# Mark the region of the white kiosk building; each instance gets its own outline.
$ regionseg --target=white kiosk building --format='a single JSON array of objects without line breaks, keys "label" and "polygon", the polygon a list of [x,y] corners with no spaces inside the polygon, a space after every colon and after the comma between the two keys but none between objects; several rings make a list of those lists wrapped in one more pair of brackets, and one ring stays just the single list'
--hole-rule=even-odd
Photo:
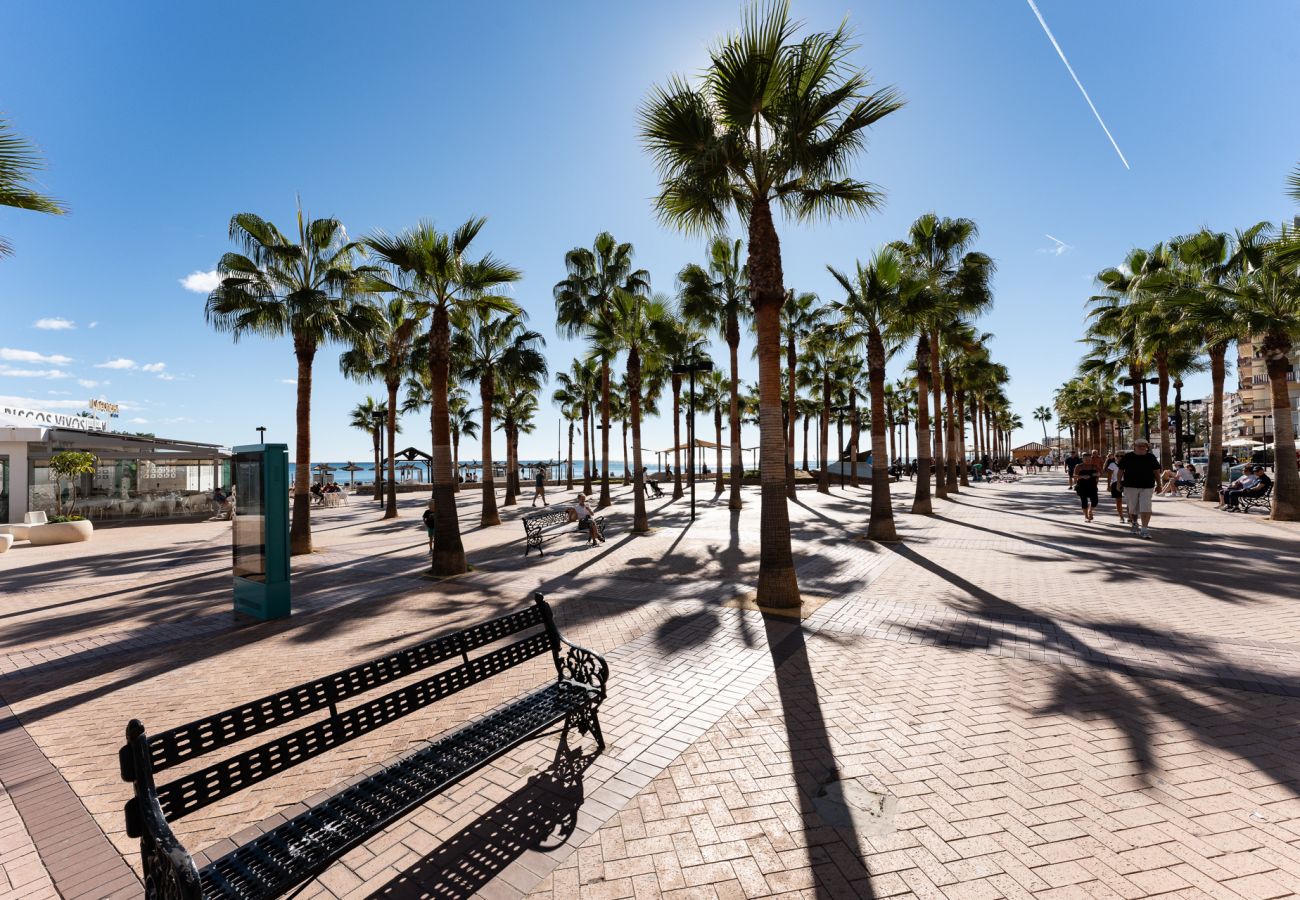
[{"label": "white kiosk building", "polygon": [[55,496],[61,492],[64,509],[72,496],[72,486],[68,481],[58,484],[49,476],[49,457],[63,450],[89,451],[97,458],[95,473],[77,480],[75,513],[93,520],[153,518],[203,514],[209,510],[213,488],[230,486],[229,451],[217,445],[107,432],[107,423],[97,418],[0,405],[0,524],[23,522],[26,512],[42,510],[51,516],[55,510]]}]

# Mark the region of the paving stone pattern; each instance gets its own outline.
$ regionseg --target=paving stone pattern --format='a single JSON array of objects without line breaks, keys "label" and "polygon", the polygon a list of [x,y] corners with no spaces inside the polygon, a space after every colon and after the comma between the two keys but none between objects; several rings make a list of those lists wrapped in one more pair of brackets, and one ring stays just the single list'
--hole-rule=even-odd
[{"label": "paving stone pattern", "polygon": [[[630,537],[627,493],[619,492],[604,545],[590,549],[569,529],[555,530],[542,557],[522,558],[522,507],[506,508],[502,528],[477,528],[477,494],[461,495],[461,516],[474,573],[442,582],[421,574],[426,545],[413,500],[396,522],[381,523],[369,503],[316,512],[318,554],[295,562],[295,614],[290,621],[236,626],[228,614],[228,524],[200,522],[106,529],[72,551],[17,547],[0,561],[0,693],[17,719],[0,720],[0,743],[23,746],[53,803],[49,814],[77,822],[83,852],[130,875],[137,853],[120,820],[128,786],[117,780],[114,753],[130,714],[160,729],[522,605],[534,589],[548,594],[565,634],[606,654],[614,674],[602,716],[609,747],[551,737],[524,745],[344,858],[302,894],[323,897],[947,896],[1289,897],[1300,883],[1300,616],[1293,599],[1300,530],[1181,499],[1158,502],[1155,540],[1135,543],[1113,520],[1084,524],[1061,480],[1042,475],[1014,485],[974,486],[927,519],[907,515],[907,484],[896,486],[900,544],[863,542],[868,491],[801,492],[791,511],[801,585],[827,602],[802,623],[722,606],[751,590],[757,566],[757,493],[738,517],[711,501],[692,524],[682,503],[653,504],[654,535]],[[403,752],[548,678],[549,661],[534,661],[179,821],[177,833],[203,860]],[[64,855],[29,786],[0,766],[0,896],[102,896]],[[839,796],[879,798],[878,816],[833,805]]]}]

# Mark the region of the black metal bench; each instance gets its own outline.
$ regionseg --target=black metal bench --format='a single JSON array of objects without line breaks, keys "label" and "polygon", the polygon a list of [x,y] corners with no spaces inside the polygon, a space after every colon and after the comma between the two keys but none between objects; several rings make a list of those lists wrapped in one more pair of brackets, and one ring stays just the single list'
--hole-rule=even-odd
[{"label": "black metal bench", "polygon": [[1247,513],[1253,508],[1258,507],[1271,511],[1271,496],[1274,485],[1270,483],[1261,494],[1254,495],[1246,494],[1240,495],[1237,499],[1237,508],[1241,511]]},{"label": "black metal bench", "polygon": [[1205,482],[1203,477],[1197,476],[1196,480],[1192,482],[1180,482],[1176,483],[1175,492],[1187,498],[1199,498],[1203,497]]},{"label": "black metal bench", "polygon": [[[603,750],[597,710],[606,693],[608,667],[602,656],[564,640],[541,593],[532,606],[151,736],[135,718],[127,725],[127,742],[119,752],[122,779],[134,783],[135,794],[125,808],[127,834],[140,839],[146,897],[173,900],[256,900],[277,897],[323,872],[332,862],[430,799],[525,741],[540,736],[557,723],[592,735]],[[174,835],[169,823],[549,651],[555,663],[556,680],[395,760],[379,771],[200,868]],[[158,786],[155,774],[319,711],[327,717]],[[463,662],[376,698],[340,711],[339,703],[396,680],[458,658]],[[471,659],[471,652],[535,628],[533,633]]]},{"label": "black metal bench", "polygon": [[[540,555],[544,555],[543,544],[546,534],[546,530],[556,525],[573,524],[575,520],[569,518],[568,508],[555,511],[547,510],[524,516],[522,520],[526,535],[525,558],[532,549],[538,549]],[[605,516],[595,516],[594,520],[598,534],[604,538]],[[580,525],[575,529],[585,535],[589,533],[586,527]]]}]

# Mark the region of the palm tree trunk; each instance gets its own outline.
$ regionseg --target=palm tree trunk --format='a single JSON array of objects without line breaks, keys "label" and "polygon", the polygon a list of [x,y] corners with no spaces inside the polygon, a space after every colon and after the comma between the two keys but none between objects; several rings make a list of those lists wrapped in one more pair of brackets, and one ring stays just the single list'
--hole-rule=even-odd
[{"label": "palm tree trunk", "polygon": [[849,387],[850,423],[849,449],[850,455],[850,487],[859,488],[858,465],[860,426],[857,408],[857,393],[856,384],[851,383]]},{"label": "palm tree trunk", "polygon": [[897,537],[893,518],[888,469],[888,462],[885,458],[885,432],[887,415],[884,398],[886,367],[885,353],[882,337],[878,329],[872,328],[868,335],[868,373],[871,408],[871,432],[872,454],[871,481],[871,511],[867,535],[869,539],[881,541],[896,541]]},{"label": "palm tree trunk", "polygon": [[481,429],[481,452],[483,459],[482,493],[480,526],[484,527],[500,525],[501,521],[496,501],[492,453],[493,405],[495,394],[495,373],[489,367],[480,377],[480,395],[482,420]]},{"label": "palm tree trunk", "polygon": [[458,430],[452,433],[452,446],[453,464],[450,472],[450,476],[454,492],[459,493],[461,490],[458,465],[459,455],[459,446],[460,434]]},{"label": "palm tree trunk", "polygon": [[1223,343],[1215,343],[1208,348],[1212,379],[1212,406],[1209,442],[1208,469],[1205,475],[1205,482],[1202,500],[1206,502],[1217,503],[1219,489],[1221,485],[1221,473],[1223,457],[1223,442],[1222,438],[1225,372],[1225,358],[1228,344]]},{"label": "palm tree trunk", "polygon": [[434,537],[432,555],[432,574],[442,576],[461,574],[468,570],[460,534],[457,509],[450,473],[451,462],[450,430],[448,406],[450,363],[450,325],[447,310],[439,305],[434,310],[433,321],[430,333],[430,386],[433,408],[433,425],[434,431],[433,462]]},{"label": "palm tree trunk", "polygon": [[[739,393],[739,369],[738,358],[739,330],[738,323],[732,340],[731,322],[728,326],[728,339],[731,373],[729,411],[731,484],[728,508],[732,510],[741,510],[743,505],[741,491],[744,469],[742,456]],[[788,458],[787,471],[789,491],[793,492],[794,446],[794,409],[791,403],[788,433]],[[721,478],[721,469],[719,465],[719,478]]]},{"label": "palm tree trunk", "polygon": [[722,407],[720,403],[714,403],[715,436],[715,494],[720,497],[725,489],[722,444]]},{"label": "palm tree trunk", "polygon": [[760,407],[761,552],[757,596],[758,605],[779,608],[798,608],[801,602],[793,559],[787,502],[786,431],[782,416],[780,356],[781,352],[781,331],[780,310],[785,299],[779,241],[767,202],[754,203],[750,211],[749,234],[751,293],[757,331]]},{"label": "palm tree trunk", "polygon": [[930,486],[931,451],[929,401],[931,369],[930,364],[930,345],[929,334],[922,332],[917,339],[917,404],[916,435],[918,440],[916,488],[911,513],[928,515],[933,513]]},{"label": "palm tree trunk", "polygon": [[628,418],[624,417],[620,422],[623,450],[623,465],[624,471],[623,480],[623,484],[627,485],[631,483],[632,472],[629,468],[628,441]]},{"label": "palm tree trunk", "polygon": [[389,381],[386,383],[388,398],[388,404],[386,420],[386,431],[389,450],[387,465],[387,500],[385,512],[382,518],[386,520],[398,517],[395,476],[395,443],[397,423],[397,396],[401,381]]},{"label": "palm tree trunk", "polygon": [[612,502],[609,484],[609,467],[610,389],[610,368],[608,358],[602,357],[601,366],[601,451],[600,496],[596,509],[602,509],[610,506]]},{"label": "palm tree trunk", "polygon": [[517,484],[515,476],[517,469],[513,457],[513,447],[514,425],[507,413],[503,423],[503,436],[506,446],[505,473],[506,487],[502,506],[517,505]]},{"label": "palm tree trunk", "polygon": [[673,402],[673,429],[674,441],[673,458],[674,480],[673,499],[677,500],[682,498],[684,494],[681,475],[680,403],[681,375],[673,374],[671,378],[671,383]]},{"label": "palm tree trunk", "polygon": [[1168,397],[1170,382],[1167,355],[1162,352],[1157,354],[1157,365],[1159,404],[1158,420],[1160,431],[1160,456],[1161,466],[1165,469],[1172,469],[1172,460],[1169,436]]},{"label": "palm tree trunk", "polygon": [[808,416],[803,416],[803,471],[810,471],[809,466],[809,436],[810,420]]},{"label": "palm tree trunk", "polygon": [[[889,463],[897,459],[896,446],[895,420],[892,404],[887,403],[884,408],[885,423],[888,433]],[[876,407],[873,406],[872,414],[874,417]],[[873,394],[872,403],[876,402]],[[874,442],[873,444],[873,459],[874,457]]]},{"label": "palm tree trunk", "polygon": [[957,462],[960,486],[969,487],[966,436],[965,438],[966,426],[966,399],[964,390],[958,388],[955,393],[955,404],[954,408],[957,416],[955,434],[958,443]]},{"label": "palm tree trunk", "polygon": [[1132,440],[1136,440],[1143,432],[1142,426],[1143,422],[1141,395],[1142,389],[1141,380],[1146,375],[1137,363],[1131,363],[1129,367],[1130,380],[1132,384],[1132,405],[1131,412]]},{"label": "palm tree trunk", "polygon": [[1287,379],[1292,343],[1288,335],[1270,333],[1265,336],[1262,348],[1270,381],[1274,437],[1275,483],[1273,488],[1271,519],[1278,521],[1300,521],[1300,472],[1297,468],[1295,436]]},{"label": "palm tree trunk", "polygon": [[946,499],[948,491],[945,475],[945,452],[943,431],[942,384],[940,369],[940,343],[937,330],[933,330],[929,333],[930,349],[930,385],[933,402],[933,460],[935,468],[935,498]]},{"label": "palm tree trunk", "polygon": [[641,361],[638,348],[633,347],[629,349],[627,363],[627,385],[632,434],[632,450],[634,515],[633,532],[642,534],[650,532],[645,500],[645,478],[643,473],[641,435]]},{"label": "palm tree trunk", "polygon": [[957,470],[958,464],[956,457],[956,416],[954,408],[954,381],[951,369],[951,363],[943,365],[943,388],[945,399],[945,413],[944,420],[946,432],[946,488],[951,493],[957,493],[959,489],[959,482]]},{"label": "palm tree trunk", "polygon": [[[787,497],[792,500],[796,497],[795,489],[794,458],[795,423],[797,404],[797,387],[796,383],[797,361],[796,337],[792,330],[786,337],[787,404],[788,408],[785,435],[787,450],[786,483]],[[732,353],[733,365],[733,378],[737,378],[736,369],[736,351],[733,347]],[[805,422],[805,471],[807,467],[807,457],[806,444],[807,426]]]},{"label": "palm tree trunk", "polygon": [[294,496],[290,532],[290,555],[310,554],[312,550],[310,496],[310,427],[312,368],[316,347],[311,342],[295,337],[295,354],[297,362],[295,475],[294,480]]},{"label": "palm tree trunk", "polygon": [[904,444],[904,461],[910,460],[910,439],[911,433],[908,428],[909,422],[906,418],[902,421],[902,433]]},{"label": "palm tree trunk", "polygon": [[567,469],[566,489],[571,491],[573,487],[574,476],[573,459],[573,449],[575,425],[573,419],[569,419],[568,424],[568,446]]},{"label": "palm tree trunk", "polygon": [[584,403],[583,408],[584,425],[583,444],[583,479],[584,483],[583,490],[584,496],[589,498],[592,493],[592,461],[594,457],[594,440],[592,436],[593,412],[590,403]]},{"label": "palm tree trunk", "polygon": [[382,431],[372,425],[370,432],[372,436],[374,456],[374,472],[373,499],[377,501],[382,499],[382,488],[383,482],[381,452],[380,448]]},{"label": "palm tree trunk", "polygon": [[829,495],[829,428],[831,397],[831,386],[829,373],[824,370],[822,381],[822,406],[819,425],[819,441],[820,467],[817,492]]}]

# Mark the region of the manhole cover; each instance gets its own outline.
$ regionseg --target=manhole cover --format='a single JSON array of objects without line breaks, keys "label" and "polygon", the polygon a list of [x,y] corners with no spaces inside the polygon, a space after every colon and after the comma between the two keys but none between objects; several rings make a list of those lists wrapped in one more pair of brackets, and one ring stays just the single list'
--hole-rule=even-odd
[{"label": "manhole cover", "polygon": [[823,786],[813,798],[814,807],[823,820],[833,827],[852,828],[859,836],[876,837],[888,836],[895,831],[894,821],[898,798],[888,794],[870,790],[859,779],[833,780]]}]

